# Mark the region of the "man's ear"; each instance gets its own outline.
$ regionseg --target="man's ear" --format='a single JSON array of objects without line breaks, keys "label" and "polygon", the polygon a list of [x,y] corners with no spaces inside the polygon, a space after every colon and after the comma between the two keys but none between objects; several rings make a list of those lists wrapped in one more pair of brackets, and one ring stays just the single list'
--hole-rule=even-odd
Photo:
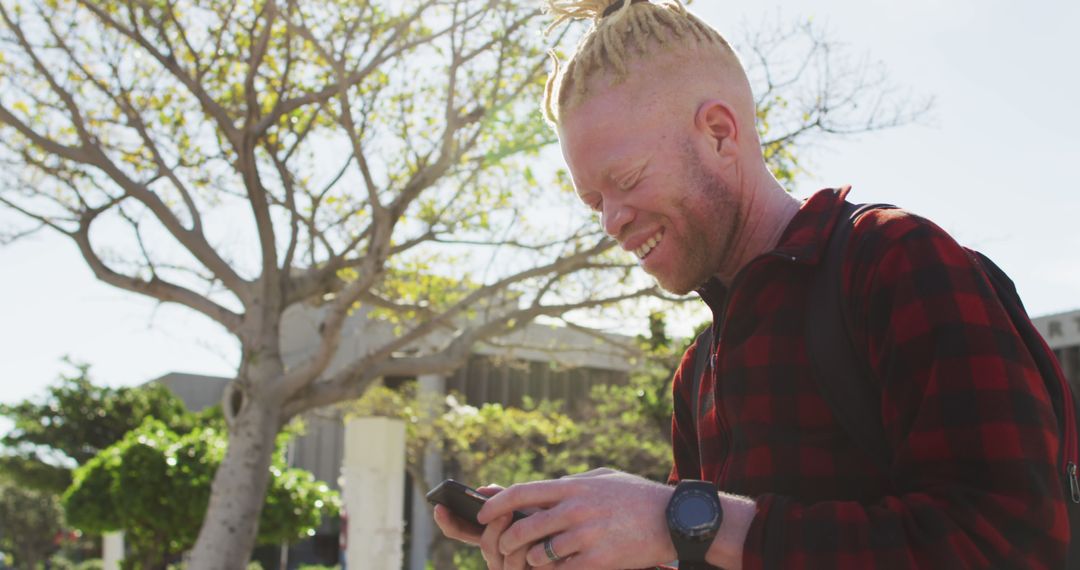
[{"label": "man's ear", "polygon": [[710,99],[700,105],[695,116],[695,128],[710,138],[710,148],[719,155],[734,154],[739,137],[738,126],[733,109],[724,101],[717,99]]}]

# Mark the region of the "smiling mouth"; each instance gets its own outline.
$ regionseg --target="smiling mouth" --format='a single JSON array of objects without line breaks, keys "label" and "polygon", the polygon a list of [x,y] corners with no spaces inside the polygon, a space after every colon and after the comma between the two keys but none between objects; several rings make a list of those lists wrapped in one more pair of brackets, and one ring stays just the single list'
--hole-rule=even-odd
[{"label": "smiling mouth", "polygon": [[633,252],[638,259],[642,260],[661,242],[664,232],[662,228],[642,245]]}]

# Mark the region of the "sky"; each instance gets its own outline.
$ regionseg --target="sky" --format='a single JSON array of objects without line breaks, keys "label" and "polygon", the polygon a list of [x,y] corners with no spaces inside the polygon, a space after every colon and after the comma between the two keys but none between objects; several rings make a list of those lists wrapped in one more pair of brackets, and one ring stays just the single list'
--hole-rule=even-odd
[{"label": "sky", "polygon": [[[1032,316],[1080,309],[1080,189],[1075,172],[1080,160],[1080,40],[1074,26],[1080,19],[1080,2],[1069,0],[998,1],[939,0],[807,0],[791,2],[697,0],[690,7],[730,38],[739,37],[744,26],[769,18],[815,20],[854,57],[864,56],[885,66],[893,83],[910,92],[935,97],[932,122],[830,142],[808,154],[809,172],[791,192],[803,198],[819,188],[851,184],[853,201],[893,203],[930,218],[967,245],[985,252],[1012,276]],[[113,386],[138,384],[173,371],[231,376],[239,353],[231,337],[202,317],[172,306],[161,306],[96,282],[69,239],[40,234],[0,249],[0,402],[13,402],[38,395],[63,372],[70,370],[61,360],[65,355],[90,364],[94,379]],[[0,227],[11,222],[10,213],[0,213]]]}]

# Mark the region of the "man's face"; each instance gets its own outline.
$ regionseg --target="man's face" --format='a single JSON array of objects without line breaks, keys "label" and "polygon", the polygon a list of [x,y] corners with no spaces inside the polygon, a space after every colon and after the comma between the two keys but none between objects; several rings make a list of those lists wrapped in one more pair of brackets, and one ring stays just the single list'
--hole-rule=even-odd
[{"label": "man's face", "polygon": [[718,271],[729,252],[740,216],[737,202],[720,177],[710,172],[701,159],[699,147],[694,144],[694,109],[667,109],[662,97],[655,103],[644,102],[628,83],[592,96],[565,116],[560,127],[562,149],[579,196],[585,204],[600,213],[603,229],[639,260],[639,264],[665,289],[683,295],[699,286]]}]

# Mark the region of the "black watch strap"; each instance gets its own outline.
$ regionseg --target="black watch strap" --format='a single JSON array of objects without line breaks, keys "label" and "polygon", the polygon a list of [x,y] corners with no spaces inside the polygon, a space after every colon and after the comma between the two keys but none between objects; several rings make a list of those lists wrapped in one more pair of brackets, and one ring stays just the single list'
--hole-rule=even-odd
[{"label": "black watch strap", "polygon": [[[684,544],[680,547],[677,541],[676,548],[678,554],[679,566],[679,570],[684,570],[688,569],[692,570],[712,568],[705,561],[706,554],[711,543],[701,544]],[[673,536],[673,542],[677,539]]]},{"label": "black watch strap", "polygon": [[667,521],[671,538],[680,562],[680,568],[706,568],[704,561],[722,521],[723,513],[717,490],[711,482],[695,480],[683,480],[677,486],[670,500],[666,511]]}]

